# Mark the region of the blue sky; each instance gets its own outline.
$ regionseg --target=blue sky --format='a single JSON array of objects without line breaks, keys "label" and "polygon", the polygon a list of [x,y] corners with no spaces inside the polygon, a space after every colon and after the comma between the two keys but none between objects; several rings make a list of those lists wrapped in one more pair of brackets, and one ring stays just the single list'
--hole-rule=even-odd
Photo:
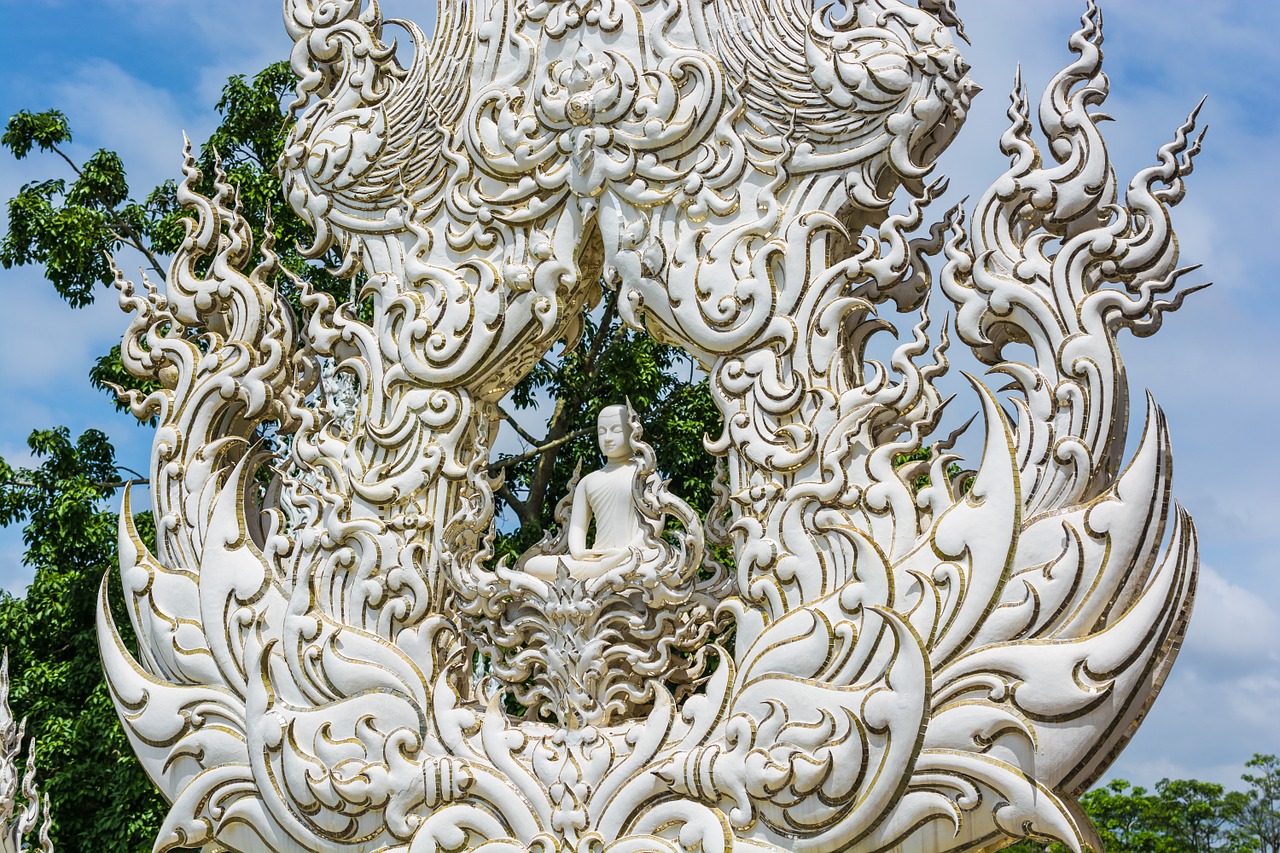
[{"label": "blue sky", "polygon": [[[1113,81],[1108,139],[1122,182],[1145,165],[1204,94],[1210,134],[1176,218],[1185,263],[1203,263],[1214,287],[1193,297],[1152,340],[1122,339],[1132,387],[1152,391],[1169,416],[1175,449],[1175,493],[1198,523],[1204,570],[1194,618],[1182,655],[1149,719],[1110,773],[1148,785],[1165,776],[1202,778],[1233,784],[1251,753],[1280,751],[1280,463],[1270,445],[1280,413],[1279,291],[1272,271],[1280,226],[1280,95],[1279,4],[1271,0],[1110,0],[1105,3],[1107,69]],[[139,194],[178,172],[182,130],[202,140],[216,123],[212,107],[228,74],[253,72],[289,52],[277,0],[0,0],[0,119],[20,109],[60,108],[75,129],[74,155],[81,159],[102,146],[121,152]],[[0,455],[14,465],[29,461],[24,440],[31,429],[56,425],[103,428],[116,442],[122,464],[143,469],[151,440],[87,385],[86,373],[94,358],[118,340],[126,322],[106,289],[92,308],[68,310],[35,270],[0,271],[0,293],[6,306],[0,343]],[[1015,67],[1019,61],[1034,95],[1067,59],[1065,44],[1085,3],[1081,0],[958,0],[973,44],[966,53],[985,92],[939,170],[952,178],[951,200],[977,196],[1005,167],[997,145]],[[21,163],[0,156],[0,194],[9,199],[24,182],[61,174],[53,158],[34,157]],[[31,575],[21,564],[21,532],[0,530],[0,586],[21,591]],[[384,0],[385,12],[425,20],[432,14],[430,0]]]}]

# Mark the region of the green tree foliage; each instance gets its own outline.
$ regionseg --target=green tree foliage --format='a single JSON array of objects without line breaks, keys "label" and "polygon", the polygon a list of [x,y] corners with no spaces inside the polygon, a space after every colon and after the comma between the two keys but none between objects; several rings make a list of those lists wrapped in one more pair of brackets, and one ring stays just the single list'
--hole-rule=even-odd
[{"label": "green tree foliage", "polygon": [[1195,780],[1175,780],[1163,779],[1155,787],[1166,834],[1176,840],[1176,844],[1163,848],[1178,853],[1206,853],[1223,850],[1246,850],[1231,836],[1229,823],[1234,809],[1234,802],[1228,798],[1223,785]]},{"label": "green tree foliage", "polygon": [[58,155],[71,170],[74,179],[57,178],[26,184],[8,204],[9,230],[0,240],[0,264],[7,268],[42,263],[47,279],[70,305],[80,307],[93,303],[97,285],[112,281],[107,256],[127,246],[143,254],[154,273],[163,275],[160,262],[149,245],[149,225],[155,221],[156,210],[128,200],[130,194],[123,163],[116,153],[101,149],[80,165],[66,153],[73,136],[65,116],[55,109],[40,113],[23,111],[11,117],[0,141],[20,161],[36,149]]},{"label": "green tree foliage", "polygon": [[1164,835],[1161,804],[1158,797],[1147,792],[1143,787],[1130,786],[1125,780],[1114,780],[1106,786],[1089,792],[1082,797],[1082,805],[1091,818],[1107,850],[1122,851],[1153,851],[1162,849]]},{"label": "green tree foliage", "polygon": [[[1241,776],[1249,788],[1245,791],[1226,791],[1223,785],[1195,780],[1160,780],[1152,792],[1119,779],[1082,795],[1081,804],[1093,823],[1108,853],[1277,853],[1280,836],[1280,758],[1258,754],[1246,764],[1249,769],[1258,771]],[[1005,848],[1010,853],[1066,853],[1061,845],[1023,841]]]},{"label": "green tree foliage", "polygon": [[1246,837],[1256,840],[1260,853],[1280,853],[1280,758],[1272,754],[1256,754],[1246,765],[1252,772],[1247,772],[1241,777],[1249,786],[1248,790],[1238,796],[1233,820],[1239,833]]},{"label": "green tree foliage", "polygon": [[[104,499],[121,485],[110,443],[102,433],[91,429],[73,441],[66,429],[33,432],[28,443],[39,464],[17,471],[0,460],[0,525],[24,524],[25,562],[36,574],[25,598],[0,593],[0,645],[10,652],[11,701],[16,715],[28,717],[28,731],[34,736],[41,787],[50,797],[54,819],[52,837],[58,850],[148,851],[167,807],[136,760],[118,722],[102,676],[94,624],[99,583],[116,565],[117,515],[102,508]],[[122,608],[115,614],[119,624],[129,624]],[[113,602],[122,601],[117,589]]]}]

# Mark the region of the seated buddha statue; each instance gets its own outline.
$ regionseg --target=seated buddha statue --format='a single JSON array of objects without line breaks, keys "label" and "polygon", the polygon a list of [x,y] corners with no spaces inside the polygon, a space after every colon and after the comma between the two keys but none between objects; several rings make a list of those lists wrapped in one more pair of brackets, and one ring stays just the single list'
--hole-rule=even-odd
[{"label": "seated buddha statue", "polygon": [[703,525],[693,508],[670,491],[658,472],[653,449],[643,441],[643,428],[629,406],[607,406],[597,418],[597,440],[605,465],[583,477],[579,466],[555,512],[557,529],[530,548],[510,567],[505,560],[456,584],[472,635],[488,666],[476,684],[482,693],[497,684],[540,719],[576,720],[587,725],[607,725],[611,719],[645,714],[658,694],[656,684],[682,695],[696,687],[707,658],[693,652],[707,642],[707,626],[734,580],[718,563],[709,563],[708,574],[702,574],[705,546]]},{"label": "seated buddha statue", "polygon": [[[605,460],[603,467],[586,475],[573,487],[567,527],[539,553],[528,553],[520,566],[526,573],[547,581],[555,580],[562,564],[573,579],[588,580],[619,570],[624,571],[664,559],[655,525],[643,516],[637,504],[638,483],[643,474],[642,446],[634,439],[629,406],[614,405],[604,408],[599,415],[597,425],[598,446]],[[588,536],[593,520],[595,525],[594,541],[588,544]]]}]

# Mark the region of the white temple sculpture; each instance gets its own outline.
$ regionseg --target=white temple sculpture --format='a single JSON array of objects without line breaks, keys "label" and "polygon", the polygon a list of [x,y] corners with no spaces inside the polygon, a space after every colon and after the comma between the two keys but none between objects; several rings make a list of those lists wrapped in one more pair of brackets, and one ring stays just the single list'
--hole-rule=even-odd
[{"label": "white temple sculpture", "polygon": [[[404,67],[375,5],[352,0],[285,0],[299,100],[282,168],[291,204],[315,229],[314,254],[337,248],[363,283],[372,320],[297,281],[307,316],[295,320],[273,285],[283,275],[268,244],[257,255],[224,176],[204,198],[189,153],[178,198],[194,215],[163,292],[117,280],[132,321],[121,349],[129,370],[164,387],[128,396],[137,415],[159,419],[150,473],[156,548],[144,547],[125,494],[120,568],[138,654],[120,638],[103,588],[98,624],[104,664],[119,714],[142,763],[172,804],[155,849],[385,853],[985,852],[1022,837],[1098,846],[1076,800],[1113,762],[1153,703],[1185,632],[1197,566],[1195,530],[1171,497],[1169,436],[1160,409],[1148,399],[1141,442],[1126,456],[1129,392],[1116,342],[1120,330],[1149,336],[1185,295],[1170,218],[1200,146],[1194,115],[1121,191],[1097,125],[1107,93],[1100,14],[1092,2],[1036,112],[1018,82],[1000,143],[1011,162],[972,209],[927,216],[943,182],[925,183],[976,94],[952,35],[960,24],[949,0],[860,0],[819,8],[803,0],[441,0],[435,38],[400,20],[413,54]],[[633,417],[626,451],[606,445],[607,473],[588,475],[561,507],[562,532],[510,566],[492,557],[496,484],[488,472],[501,399],[555,342],[574,339],[605,287],[616,290],[623,319],[684,350],[704,368],[725,428],[707,444],[720,466],[717,505],[702,523],[665,489]],[[941,426],[952,333],[1008,391],[969,376],[982,456],[965,467]],[[325,360],[354,381],[355,413],[346,425],[313,391]],[[867,347],[895,313],[907,331],[882,362]],[[265,424],[289,436],[287,461],[272,458],[255,436]],[[597,514],[597,542],[573,521],[575,503]],[[928,449],[927,478],[893,460]],[[274,469],[291,481],[263,492],[256,477]]]},{"label": "white temple sculpture", "polygon": [[[9,659],[7,649],[0,664],[0,853],[21,853],[33,850],[49,853],[54,849],[49,836],[51,816],[47,794],[42,796],[36,785],[35,743],[25,738],[26,719],[15,723],[8,701],[9,689]],[[20,768],[20,756],[25,745],[27,752],[25,774]],[[37,847],[27,844],[34,832]]]}]

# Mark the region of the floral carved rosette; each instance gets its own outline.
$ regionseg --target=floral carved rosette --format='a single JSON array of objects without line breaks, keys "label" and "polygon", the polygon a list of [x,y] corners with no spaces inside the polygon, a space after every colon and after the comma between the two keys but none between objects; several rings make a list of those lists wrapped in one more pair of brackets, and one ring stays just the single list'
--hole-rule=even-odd
[{"label": "floral carved rosette", "polygon": [[[983,851],[1026,837],[1097,847],[1075,799],[1104,772],[1154,702],[1185,631],[1197,568],[1195,529],[1171,497],[1169,430],[1150,399],[1140,443],[1125,453],[1129,397],[1116,335],[1151,335],[1185,295],[1170,216],[1200,146],[1195,115],[1122,190],[1097,127],[1106,94],[1100,13],[1091,2],[1069,43],[1075,59],[1050,82],[1035,119],[1019,81],[1000,143],[1011,163],[971,210],[929,213],[945,183],[927,180],[976,93],[952,35],[960,24],[949,1],[860,0],[829,8],[788,0],[442,0],[434,37],[359,0],[285,0],[299,99],[282,167],[289,201],[317,233],[310,252],[340,251],[372,319],[297,281],[305,316],[295,317],[274,286],[285,275],[268,244],[255,249],[224,176],[206,198],[189,154],[178,199],[193,214],[164,291],[118,279],[121,305],[133,315],[121,352],[127,368],[160,388],[126,395],[139,417],[158,420],[150,474],[157,540],[149,548],[133,525],[130,495],[121,516],[121,579],[138,651],[119,635],[103,588],[98,627],[105,669],[122,722],[144,766],[172,804],[156,850],[558,853],[741,851]],[[496,483],[487,474],[501,399],[557,341],[574,340],[607,287],[627,322],[683,349],[704,368],[725,428],[706,445],[721,467],[717,507],[704,522],[666,490],[636,427],[629,496],[639,527],[618,571],[572,577],[573,550],[553,537],[511,566],[492,562]],[[967,465],[940,427],[953,338],[1010,386],[1000,394],[970,376],[981,458]],[[281,459],[256,440],[265,425],[288,437]],[[898,336],[885,361],[871,357],[868,343],[880,332]],[[324,399],[336,373],[352,380],[340,401]],[[413,51],[397,53],[385,28],[405,31]],[[713,562],[708,544],[732,552],[732,567]]]}]

